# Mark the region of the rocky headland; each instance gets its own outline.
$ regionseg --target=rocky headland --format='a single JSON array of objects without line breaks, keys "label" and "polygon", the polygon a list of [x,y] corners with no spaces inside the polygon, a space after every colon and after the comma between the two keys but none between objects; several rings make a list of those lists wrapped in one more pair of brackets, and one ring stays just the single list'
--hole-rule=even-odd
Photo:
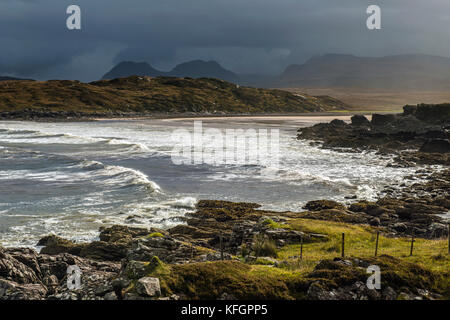
[{"label": "rocky headland", "polygon": [[325,148],[333,149],[338,151],[344,149],[359,152],[369,150],[373,150],[380,153],[392,155],[396,165],[413,166],[417,164],[432,164],[449,165],[450,145],[450,104],[432,105],[421,104],[416,106],[405,106],[402,114],[373,114],[371,122],[364,115],[356,115],[351,118],[352,123],[348,124],[341,120],[334,120],[329,123],[322,123],[309,127],[299,129],[297,139],[311,140]]},{"label": "rocky headland", "polygon": [[223,80],[208,78],[194,79],[190,78],[131,76],[131,77],[97,81],[89,83],[66,80],[34,81],[0,81],[0,120],[83,120],[97,118],[108,118],[166,116],[171,115],[224,115],[288,113],[304,113],[347,109],[347,105],[336,99],[326,96],[314,96],[294,94],[282,90],[262,89],[243,87]]}]

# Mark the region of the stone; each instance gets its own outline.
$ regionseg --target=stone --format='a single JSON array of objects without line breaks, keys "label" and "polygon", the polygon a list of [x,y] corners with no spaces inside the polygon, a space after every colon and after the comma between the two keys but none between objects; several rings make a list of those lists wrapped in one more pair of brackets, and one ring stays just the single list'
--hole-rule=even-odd
[{"label": "stone", "polygon": [[426,141],[419,150],[419,152],[432,153],[450,153],[450,140],[446,139],[431,139],[427,141]]},{"label": "stone", "polygon": [[46,287],[41,284],[19,284],[12,281],[5,280],[0,278],[0,300],[40,300],[44,299],[47,293]]},{"label": "stone", "polygon": [[388,286],[382,290],[382,299],[385,300],[396,300],[397,298],[397,294],[394,289]]},{"label": "stone", "polygon": [[379,218],[376,217],[374,218],[369,221],[369,223],[372,227],[373,226],[380,226],[381,223]]},{"label": "stone", "polygon": [[314,200],[316,201],[311,201],[307,202],[305,206],[302,208],[312,211],[318,211],[328,209],[345,209],[345,206],[335,201],[329,200]]},{"label": "stone", "polygon": [[396,223],[391,227],[396,231],[402,233],[406,232],[407,228],[406,224],[404,223]]},{"label": "stone", "polygon": [[122,272],[127,278],[132,279],[138,279],[146,276],[149,272],[149,263],[147,262],[131,260],[127,263],[123,272]]},{"label": "stone", "polygon": [[113,291],[113,288],[111,284],[109,283],[105,283],[95,288],[95,295],[98,296],[103,296],[107,294],[108,293]]},{"label": "stone", "polygon": [[313,300],[336,300],[333,294],[332,294],[323,287],[319,281],[316,281],[311,284],[308,289],[307,292],[308,299]]},{"label": "stone", "polygon": [[375,126],[383,126],[390,123],[394,122],[396,120],[396,116],[393,114],[373,114],[372,117],[371,124]]},{"label": "stone", "polygon": [[25,284],[38,283],[39,280],[35,272],[29,267],[16,259],[5,250],[4,248],[0,247],[0,276],[8,280],[10,280],[19,284]]},{"label": "stone", "polygon": [[159,296],[161,295],[161,291],[159,279],[157,278],[149,277],[145,277],[138,280],[135,288],[137,293],[142,296],[152,297]]},{"label": "stone", "polygon": [[370,125],[370,121],[363,115],[355,115],[351,117],[351,124],[354,126],[368,126]]},{"label": "stone", "polygon": [[108,293],[104,296],[105,301],[106,300],[118,300],[118,299],[117,295],[113,292],[110,292]]}]

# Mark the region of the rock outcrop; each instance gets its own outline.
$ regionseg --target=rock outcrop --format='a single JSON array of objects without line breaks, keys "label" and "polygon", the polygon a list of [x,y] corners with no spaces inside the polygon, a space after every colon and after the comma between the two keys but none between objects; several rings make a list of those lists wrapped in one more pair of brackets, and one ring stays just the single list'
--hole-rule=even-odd
[{"label": "rock outcrop", "polygon": [[429,105],[405,106],[403,114],[374,114],[371,121],[360,115],[352,117],[351,125],[339,120],[334,120],[329,123],[323,123],[310,127],[299,129],[297,139],[320,141],[324,148],[339,150],[343,148],[350,148],[356,150],[375,150],[381,153],[398,155],[397,162],[404,165],[413,163],[434,164],[442,164],[449,165],[450,140],[450,103],[441,105]]}]

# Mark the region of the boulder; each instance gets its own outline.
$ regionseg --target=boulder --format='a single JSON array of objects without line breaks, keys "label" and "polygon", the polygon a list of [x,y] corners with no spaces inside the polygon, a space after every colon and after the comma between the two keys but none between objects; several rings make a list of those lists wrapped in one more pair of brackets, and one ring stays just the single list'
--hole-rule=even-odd
[{"label": "boulder", "polygon": [[370,121],[363,115],[355,115],[351,117],[351,124],[354,126],[368,126],[370,125]]},{"label": "boulder", "polygon": [[380,226],[381,223],[379,218],[376,217],[374,218],[369,221],[369,223],[372,227],[373,226]]},{"label": "boulder", "polygon": [[438,104],[434,105],[428,104],[421,104],[414,106],[408,105],[404,107],[404,114],[408,114],[413,115],[418,119],[425,122],[430,123],[440,124],[444,123],[449,122],[450,116],[450,104],[446,103],[447,104]]},{"label": "boulder", "polygon": [[305,206],[302,208],[312,211],[318,211],[328,209],[341,209],[339,210],[345,209],[345,206],[335,201],[329,200],[314,200],[316,201],[311,201],[307,202]]},{"label": "boulder", "polygon": [[29,267],[18,260],[8,253],[4,248],[0,247],[0,277],[5,279],[10,280],[19,284],[25,284],[40,283],[39,279],[35,272]]},{"label": "boulder", "polygon": [[384,126],[393,122],[396,120],[396,115],[392,114],[373,114],[372,117],[371,124],[374,126]]},{"label": "boulder", "polygon": [[450,153],[450,141],[447,139],[433,139],[425,142],[419,150],[419,152],[430,153]]},{"label": "boulder", "polygon": [[337,119],[335,119],[331,121],[330,124],[330,125],[340,127],[348,125],[345,122],[345,121]]},{"label": "boulder", "polygon": [[160,238],[159,236],[154,238],[143,238],[134,240],[130,249],[127,253],[127,260],[146,261],[151,261],[153,257],[160,257],[163,262],[170,263],[179,263],[188,261],[198,254],[195,247],[187,243],[168,237]]},{"label": "boulder", "polygon": [[96,260],[107,261],[119,261],[125,257],[130,246],[131,246],[130,241],[104,242],[106,241],[94,241],[90,243],[84,243],[78,244],[66,239],[64,239],[55,235],[51,235],[43,238],[37,244],[44,247],[40,250],[42,254],[55,255],[66,253],[77,256]]},{"label": "boulder", "polygon": [[127,252],[130,246],[128,243],[124,243],[118,242],[114,243],[110,243],[102,241],[95,241],[83,246],[79,254],[82,258],[83,257],[96,260],[105,261],[119,261],[126,257]]},{"label": "boulder", "polygon": [[116,225],[106,228],[100,228],[100,233],[99,237],[101,241],[113,243],[118,242],[124,242],[126,243],[131,242],[132,239],[140,237],[146,236],[153,233],[160,233],[164,235],[168,233],[158,228],[149,228],[151,229],[143,228],[139,228],[131,227],[120,225]]},{"label": "boulder", "polygon": [[18,284],[12,281],[5,280],[0,278],[0,300],[40,300],[44,299],[47,293],[47,290],[45,286],[41,284]]},{"label": "boulder", "polygon": [[158,278],[149,277],[145,277],[138,280],[135,286],[136,291],[139,295],[149,297],[161,296],[161,292],[160,283]]},{"label": "boulder", "polygon": [[55,235],[49,235],[39,240],[37,244],[39,246],[44,246],[40,252],[41,254],[56,255],[62,253],[69,253],[75,255],[79,255],[82,248],[78,245],[71,241],[60,237]]}]

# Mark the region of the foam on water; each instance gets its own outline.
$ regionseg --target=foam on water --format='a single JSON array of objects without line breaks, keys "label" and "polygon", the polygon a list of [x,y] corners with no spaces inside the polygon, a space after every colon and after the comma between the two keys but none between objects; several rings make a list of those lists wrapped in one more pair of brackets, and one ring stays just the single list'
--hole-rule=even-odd
[{"label": "foam on water", "polygon": [[[148,227],[153,226],[165,228],[181,223],[183,215],[193,210],[198,199],[218,199],[236,201],[260,202],[266,210],[300,210],[307,201],[324,198],[345,201],[346,196],[356,196],[360,199],[374,200],[385,186],[402,181],[405,175],[411,174],[411,169],[391,168],[385,167],[391,159],[371,153],[338,153],[312,146],[308,142],[295,140],[295,131],[280,132],[280,156],[278,165],[272,165],[268,159],[263,159],[262,164],[250,165],[214,165],[176,166],[170,160],[173,150],[172,132],[176,127],[144,121],[54,123],[15,122],[0,122],[0,244],[10,246],[32,246],[44,235],[51,233],[79,241],[89,241],[98,237],[98,228],[105,225],[122,224]],[[214,156],[214,149],[205,148],[204,153],[205,159]]]}]

